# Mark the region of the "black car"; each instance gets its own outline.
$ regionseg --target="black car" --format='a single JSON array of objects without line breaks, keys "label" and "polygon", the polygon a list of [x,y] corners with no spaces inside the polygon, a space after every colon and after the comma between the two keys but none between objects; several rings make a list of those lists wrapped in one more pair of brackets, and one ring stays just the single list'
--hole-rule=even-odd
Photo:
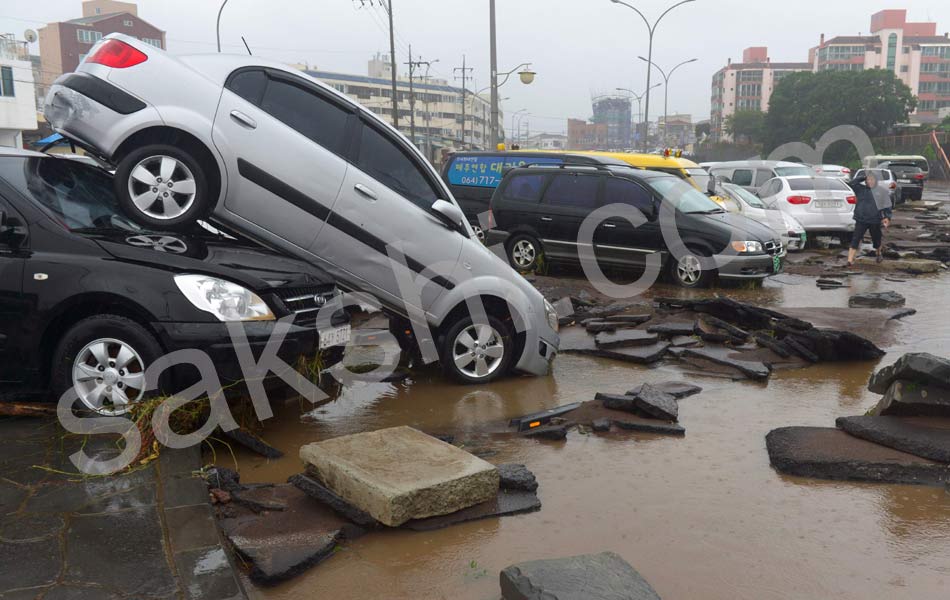
[{"label": "black car", "polygon": [[[47,389],[55,399],[73,385],[83,405],[102,414],[122,414],[129,403],[145,398],[144,370],[161,356],[183,348],[207,351],[223,384],[243,379],[227,327],[230,322],[240,322],[257,361],[281,317],[295,315],[294,322],[277,355],[294,367],[299,356],[315,356],[322,344],[349,341],[348,315],[342,310],[322,314],[317,332],[318,309],[332,301],[336,307],[339,293],[332,279],[311,265],[267,249],[255,243],[196,225],[193,232],[172,234],[142,229],[120,213],[109,173],[72,160],[16,151],[0,155],[0,380],[4,391]],[[197,379],[194,367],[170,371],[159,385],[181,391],[183,379]]]},{"label": "black car", "polygon": [[611,165],[622,166],[627,164],[614,158],[570,153],[527,151],[474,151],[453,153],[448,156],[442,168],[442,176],[479,238],[484,240],[483,231],[486,227],[487,212],[495,190],[501,182],[506,171],[513,168],[531,165],[558,165],[565,164],[588,165]]},{"label": "black car", "polygon": [[[488,245],[503,243],[511,265],[521,271],[535,269],[542,255],[546,261],[579,261],[580,226],[592,212],[607,205],[620,204],[635,208],[645,220],[638,228],[625,218],[609,217],[596,224],[592,240],[598,263],[623,267],[644,265],[648,255],[659,254],[661,263],[678,285],[697,288],[708,283],[715,272],[723,279],[761,279],[782,270],[785,249],[779,236],[768,227],[745,217],[727,212],[705,195],[673,175],[625,167],[605,166],[588,167],[563,165],[554,167],[539,166],[513,169],[507,173],[491,201],[493,228],[487,232]],[[688,251],[673,261],[661,227],[661,204],[675,216],[675,228]],[[714,271],[700,268],[702,257],[712,257],[718,268]]]},{"label": "black car", "polygon": [[899,200],[902,201],[908,198],[918,201],[922,199],[924,189],[927,176],[921,168],[916,164],[909,162],[902,162],[895,161],[882,163],[879,168],[891,170],[897,183]]}]

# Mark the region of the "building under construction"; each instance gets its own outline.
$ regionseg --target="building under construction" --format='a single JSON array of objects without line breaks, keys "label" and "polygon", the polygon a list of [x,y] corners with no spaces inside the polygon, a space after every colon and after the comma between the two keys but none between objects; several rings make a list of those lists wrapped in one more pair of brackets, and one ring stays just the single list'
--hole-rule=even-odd
[{"label": "building under construction", "polygon": [[607,150],[622,150],[633,147],[632,130],[632,104],[630,98],[613,96],[602,96],[593,98],[593,115],[592,122],[598,124],[607,124]]}]

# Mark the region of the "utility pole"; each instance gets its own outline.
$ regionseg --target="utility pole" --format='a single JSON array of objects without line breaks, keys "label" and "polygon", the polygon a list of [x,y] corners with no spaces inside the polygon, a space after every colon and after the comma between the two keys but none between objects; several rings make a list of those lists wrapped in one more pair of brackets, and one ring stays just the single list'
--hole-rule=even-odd
[{"label": "utility pole", "polygon": [[[390,48],[391,93],[392,115],[393,127],[398,128],[398,107],[397,84],[397,74],[395,44],[395,38],[392,0],[379,0],[379,4],[386,10],[388,16],[389,26]],[[366,7],[367,1],[370,7],[375,6],[375,0],[359,0],[360,4],[357,8]]]},{"label": "utility pole", "polygon": [[497,66],[496,31],[496,17],[495,0],[489,0],[490,7],[490,71],[491,101],[490,144],[489,149],[493,151],[498,143],[498,125],[499,103],[498,84],[497,77],[498,73]]},{"label": "utility pole", "polygon": [[410,139],[413,144],[415,144],[415,105],[414,86],[413,82],[414,76],[414,70],[416,62],[412,60],[411,44],[409,44],[409,61],[405,64],[408,64],[409,68],[410,121]]},{"label": "utility pole", "polygon": [[463,54],[462,66],[454,68],[452,72],[457,72],[461,71],[461,76],[455,76],[456,80],[461,79],[462,83],[462,110],[461,114],[462,118],[462,132],[461,141],[462,149],[465,149],[466,139],[466,101],[467,89],[466,85],[468,76],[468,72],[474,69],[466,66],[466,56]]}]

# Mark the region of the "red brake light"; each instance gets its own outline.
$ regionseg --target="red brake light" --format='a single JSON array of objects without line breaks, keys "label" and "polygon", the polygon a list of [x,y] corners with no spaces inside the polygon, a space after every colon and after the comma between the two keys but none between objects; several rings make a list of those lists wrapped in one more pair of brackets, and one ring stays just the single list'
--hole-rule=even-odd
[{"label": "red brake light", "polygon": [[790,204],[797,205],[803,205],[811,203],[811,197],[807,196],[790,196],[786,199]]},{"label": "red brake light", "polygon": [[920,174],[915,175],[915,179],[919,180],[923,180],[925,176],[922,173]]},{"label": "red brake light", "polygon": [[889,187],[890,187],[891,191],[892,190],[897,188],[897,184],[894,182],[892,182]]},{"label": "red brake light", "polygon": [[846,174],[850,174],[851,172],[851,170],[850,169],[845,167],[846,168],[842,168],[842,173]]},{"label": "red brake light", "polygon": [[857,199],[856,196],[850,195],[846,197],[846,199],[848,203],[853,205],[857,203]]},{"label": "red brake light", "polygon": [[121,69],[131,67],[146,61],[147,57],[144,53],[125,43],[115,39],[111,39],[106,41],[93,53],[84,60],[87,62],[101,64],[108,67]]}]

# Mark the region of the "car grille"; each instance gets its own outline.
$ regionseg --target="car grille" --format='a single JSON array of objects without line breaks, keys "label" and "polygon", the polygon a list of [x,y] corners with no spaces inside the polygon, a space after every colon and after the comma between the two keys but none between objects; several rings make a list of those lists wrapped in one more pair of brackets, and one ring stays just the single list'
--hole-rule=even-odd
[{"label": "car grille", "polygon": [[[279,298],[288,312],[297,315],[294,322],[299,325],[309,325],[315,323],[320,310],[329,302],[340,294],[335,285],[278,288],[272,291]],[[339,320],[345,321],[345,311],[340,310],[333,314],[331,321],[335,326]]]},{"label": "car grille", "polygon": [[784,255],[785,251],[784,246],[781,241],[774,240],[765,243],[764,248],[766,253],[772,256],[780,256]]}]

